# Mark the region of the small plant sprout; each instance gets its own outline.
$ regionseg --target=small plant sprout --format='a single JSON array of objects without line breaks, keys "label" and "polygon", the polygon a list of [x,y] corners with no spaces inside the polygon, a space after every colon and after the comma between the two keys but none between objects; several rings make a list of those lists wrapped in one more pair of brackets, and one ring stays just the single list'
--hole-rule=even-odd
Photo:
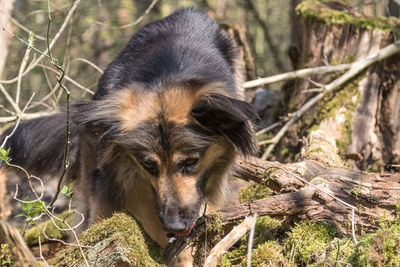
[{"label": "small plant sprout", "polygon": [[32,203],[29,197],[27,197],[24,202],[21,203],[22,209],[23,212],[15,216],[16,217],[26,217],[25,221],[33,224],[41,218],[45,213],[46,209],[50,208],[49,206],[45,206],[44,202],[40,200],[37,201]]},{"label": "small plant sprout", "polygon": [[72,183],[67,186],[68,185],[63,185],[62,189],[61,189],[60,193],[65,195],[67,198],[71,200],[73,195],[73,190],[72,192],[73,184],[74,183]]},{"label": "small plant sprout", "polygon": [[[0,147],[0,160],[6,163],[7,164],[9,163],[10,159],[8,156],[10,151],[10,148],[8,149],[7,150],[2,147]],[[0,165],[1,167],[1,163]]]}]

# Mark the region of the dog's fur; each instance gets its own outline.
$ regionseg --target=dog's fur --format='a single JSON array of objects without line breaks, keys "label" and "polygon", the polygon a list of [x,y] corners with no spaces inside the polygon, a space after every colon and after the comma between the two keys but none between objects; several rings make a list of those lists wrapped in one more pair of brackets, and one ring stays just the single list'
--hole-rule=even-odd
[{"label": "dog's fur", "polygon": [[[100,80],[98,90],[93,100],[76,103],[72,106],[71,145],[69,177],[76,178],[80,204],[89,225],[98,218],[109,217],[114,211],[124,209],[131,211],[153,238],[161,244],[166,242],[166,232],[181,234],[188,233],[198,216],[202,206],[207,202],[210,209],[217,209],[223,202],[227,179],[232,164],[237,155],[250,155],[256,151],[255,140],[251,122],[256,116],[252,106],[242,100],[239,52],[227,34],[205,14],[190,8],[180,10],[165,18],[143,27],[133,36],[126,47],[107,68]],[[56,173],[61,167],[64,140],[65,114],[61,113],[49,117],[23,122],[8,143],[14,164],[19,164],[35,174]],[[7,135],[11,129],[2,134]]]}]

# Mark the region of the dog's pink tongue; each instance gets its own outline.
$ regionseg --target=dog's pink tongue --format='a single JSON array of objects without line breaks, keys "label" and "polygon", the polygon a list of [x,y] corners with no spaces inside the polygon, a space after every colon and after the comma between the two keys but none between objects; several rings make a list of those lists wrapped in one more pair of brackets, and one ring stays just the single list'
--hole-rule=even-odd
[{"label": "dog's pink tongue", "polygon": [[185,232],[177,232],[173,233],[176,235],[174,236],[181,237],[182,237],[190,235],[191,232],[195,224],[195,222],[193,222],[193,223],[189,229]]}]

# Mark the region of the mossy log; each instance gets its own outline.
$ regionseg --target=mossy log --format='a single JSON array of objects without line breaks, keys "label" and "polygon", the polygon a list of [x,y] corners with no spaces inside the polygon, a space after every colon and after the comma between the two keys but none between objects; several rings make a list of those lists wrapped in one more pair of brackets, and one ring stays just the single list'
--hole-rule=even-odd
[{"label": "mossy log", "polygon": [[[282,156],[282,151],[299,152],[302,137],[309,135],[311,131],[322,128],[329,130],[331,136],[335,138],[341,155],[345,157],[356,167],[362,170],[382,170],[384,165],[400,162],[400,75],[399,54],[373,65],[345,85],[324,97],[317,105],[304,114],[297,124],[292,127],[286,138],[276,150],[277,159],[284,159],[288,154]],[[339,1],[329,1],[305,0],[297,8],[300,24],[300,50],[299,67],[304,68],[349,63],[366,58],[392,42],[394,33],[399,29],[400,22],[398,18],[368,17]],[[310,79],[299,79],[288,95],[290,99],[287,109],[289,113],[296,111],[308,100],[318,93],[310,91],[320,84],[326,84],[338,76],[336,74],[313,75]],[[290,146],[291,150],[283,149]]]},{"label": "mossy log", "polygon": [[84,253],[86,258],[86,262],[84,258],[78,247],[74,246],[69,246],[57,253],[57,255],[48,262],[51,266],[86,266],[87,261],[89,266],[149,266],[164,266],[163,253],[162,248],[153,241],[144,231],[141,225],[131,216],[125,213],[116,213],[110,218],[102,221],[94,225],[80,235],[79,239]]},{"label": "mossy log", "polygon": [[380,219],[395,219],[399,212],[400,194],[400,174],[382,173],[372,173],[348,170],[338,156],[334,138],[330,137],[327,131],[318,130],[311,134],[309,145],[303,149],[302,158],[305,160],[295,163],[286,164],[264,161],[256,158],[246,161],[240,161],[236,167],[235,176],[254,181],[262,184],[272,189],[277,195],[221,210],[222,220],[226,222],[238,219],[255,212],[260,215],[281,216],[294,216],[300,218],[307,218],[314,221],[318,220],[329,221],[335,224],[343,232],[350,230],[351,222],[351,208],[329,195],[331,195],[357,208],[355,215],[355,222],[358,231],[371,231],[376,230]]}]

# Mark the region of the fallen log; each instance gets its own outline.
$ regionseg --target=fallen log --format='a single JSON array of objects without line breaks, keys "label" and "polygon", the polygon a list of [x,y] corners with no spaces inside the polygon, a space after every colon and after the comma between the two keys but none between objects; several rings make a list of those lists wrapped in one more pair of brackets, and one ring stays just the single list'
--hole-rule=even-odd
[{"label": "fallen log", "polygon": [[[5,244],[9,248],[10,258],[9,262],[5,262],[4,265],[9,264],[15,266],[37,266],[37,262],[35,258],[29,249],[24,242],[23,238],[22,238],[17,229],[13,227],[9,224],[3,220],[0,220],[0,244],[2,245],[0,249],[0,260],[4,260],[5,255],[1,255],[6,252],[4,252]],[[4,264],[0,262],[2,266]]]}]

